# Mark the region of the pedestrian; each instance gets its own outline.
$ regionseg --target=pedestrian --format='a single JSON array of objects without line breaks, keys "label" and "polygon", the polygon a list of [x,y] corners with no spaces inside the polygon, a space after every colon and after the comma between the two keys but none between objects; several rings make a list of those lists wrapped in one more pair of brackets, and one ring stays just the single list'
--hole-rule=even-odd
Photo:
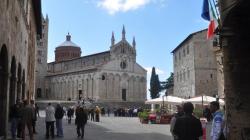
[{"label": "pedestrian", "polygon": [[63,137],[63,131],[62,120],[65,112],[64,111],[61,105],[59,104],[57,104],[55,112],[56,125],[57,133],[58,138],[59,137]]},{"label": "pedestrian", "polygon": [[105,116],[105,110],[103,106],[101,109],[101,115],[104,116]]},{"label": "pedestrian", "polygon": [[53,139],[54,137],[54,130],[55,114],[55,110],[53,106],[52,107],[51,103],[48,103],[48,105],[46,109],[46,115],[45,119],[46,123],[46,139],[47,139],[51,136]]},{"label": "pedestrian", "polygon": [[69,107],[67,112],[68,120],[68,124],[71,124],[71,120],[74,113],[74,111],[72,107]]},{"label": "pedestrian", "polygon": [[97,106],[96,105],[95,112],[95,116],[96,122],[99,122],[100,120],[100,113],[101,111],[99,107]]},{"label": "pedestrian", "polygon": [[20,119],[22,126],[22,140],[25,140],[25,132],[26,132],[25,130],[26,126],[27,126],[29,133],[30,140],[34,140],[33,133],[32,125],[34,114],[33,108],[30,106],[29,105],[27,100],[24,100],[23,102],[24,106],[20,111],[21,121]]},{"label": "pedestrian", "polygon": [[18,103],[20,104],[19,115],[20,118],[18,119],[17,126],[17,138],[22,138],[22,123],[21,119],[22,115],[21,117],[21,111],[24,107],[24,106],[23,102]]},{"label": "pedestrian", "polygon": [[107,110],[108,118],[110,115],[110,108],[108,106]]},{"label": "pedestrian", "polygon": [[12,139],[16,139],[17,135],[16,132],[17,134],[17,129],[18,123],[20,120],[20,104],[17,100],[16,104],[13,105],[10,110],[10,114],[11,126],[11,131]]},{"label": "pedestrian", "polygon": [[206,121],[211,121],[212,117],[211,111],[210,110],[207,105],[206,105],[203,111],[203,116],[208,120]]},{"label": "pedestrian", "polygon": [[177,113],[174,114],[170,122],[170,131],[172,134],[174,140],[178,140],[177,136],[175,136],[173,132],[176,121],[176,120],[184,115],[183,109],[182,105],[176,105],[177,109]]},{"label": "pedestrian", "polygon": [[39,112],[39,108],[36,102],[35,104],[35,112],[38,117],[40,117]]},{"label": "pedestrian", "polygon": [[136,117],[137,117],[138,109],[136,108],[134,108],[133,112],[133,116]]},{"label": "pedestrian", "polygon": [[91,119],[89,120],[94,121],[94,119],[95,111],[93,107],[90,111],[90,113]]},{"label": "pedestrian", "polygon": [[186,103],[185,102],[183,106],[184,114],[184,115],[176,119],[176,122],[173,129],[173,133],[176,139],[179,140],[199,140],[199,137],[201,137],[203,133],[202,130],[201,121],[192,115],[194,108],[193,104],[189,102]]},{"label": "pedestrian", "polygon": [[31,99],[30,104],[31,102],[31,107],[34,113],[33,112],[32,126],[34,135],[35,134],[37,134],[36,130],[36,126],[37,116],[35,104],[33,99],[32,101]]},{"label": "pedestrian", "polygon": [[211,132],[210,137],[211,135],[211,140],[218,140],[222,139],[223,136],[225,140],[225,134],[223,132],[223,128],[222,126],[223,122],[223,118],[224,116],[221,110],[220,109],[219,102],[215,101],[214,101],[210,103],[210,108],[211,112],[213,115],[212,125]]},{"label": "pedestrian", "polygon": [[77,107],[76,110],[76,114],[75,114],[76,116],[75,123],[77,127],[77,134],[79,138],[80,136],[83,140],[84,136],[84,131],[85,125],[87,122],[87,118],[88,118],[86,110],[85,111],[83,106],[79,106],[81,107]]}]

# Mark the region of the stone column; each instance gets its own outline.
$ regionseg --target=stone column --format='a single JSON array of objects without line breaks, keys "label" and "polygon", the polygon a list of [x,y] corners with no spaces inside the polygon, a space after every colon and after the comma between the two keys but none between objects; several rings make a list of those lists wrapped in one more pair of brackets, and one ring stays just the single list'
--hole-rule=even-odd
[{"label": "stone column", "polygon": [[220,0],[220,10],[222,25],[223,25],[220,34],[221,42],[220,42],[223,49],[224,63],[223,61],[225,87],[224,88],[225,92],[226,106],[226,114],[227,122],[229,130],[228,137],[229,140],[246,140],[250,139],[250,123],[249,119],[250,113],[250,87],[249,89],[250,81],[250,64],[250,54],[249,56],[250,48],[250,44],[249,40],[250,36],[249,32],[250,28],[250,21],[249,19],[250,15],[249,11],[250,5],[248,0]]}]

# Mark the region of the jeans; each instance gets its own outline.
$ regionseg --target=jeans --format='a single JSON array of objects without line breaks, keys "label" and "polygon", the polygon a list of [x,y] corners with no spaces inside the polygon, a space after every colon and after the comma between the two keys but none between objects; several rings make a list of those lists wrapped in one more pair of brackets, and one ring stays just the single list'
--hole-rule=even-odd
[{"label": "jeans", "polygon": [[[51,135],[52,138],[54,138],[54,121],[50,121],[52,122],[46,122],[46,138],[50,138],[48,137]],[[52,134],[50,134],[50,133],[51,133]]]},{"label": "jeans", "polygon": [[33,133],[36,133],[36,128],[35,130],[36,124],[36,120],[32,120],[32,123]]},{"label": "jeans", "polygon": [[84,130],[85,124],[77,124],[77,133],[79,138],[81,136],[83,139],[84,135]]},{"label": "jeans", "polygon": [[27,126],[29,133],[30,140],[34,140],[33,134],[32,121],[29,121],[25,122],[21,122],[22,124],[22,140],[26,140],[25,139],[26,134],[25,136],[25,130],[26,126]]},{"label": "jeans", "polygon": [[63,130],[62,123],[62,119],[56,119],[56,126],[57,132],[57,136],[62,137],[63,137]]},{"label": "jeans", "polygon": [[16,118],[12,118],[11,123],[11,132],[12,138],[16,138],[16,133],[17,129],[18,119]]}]

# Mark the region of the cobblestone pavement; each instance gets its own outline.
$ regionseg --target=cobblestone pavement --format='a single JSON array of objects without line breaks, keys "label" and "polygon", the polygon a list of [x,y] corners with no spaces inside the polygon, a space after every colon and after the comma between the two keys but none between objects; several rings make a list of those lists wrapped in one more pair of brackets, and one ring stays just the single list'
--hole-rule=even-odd
[{"label": "cobblestone pavement", "polygon": [[[85,128],[85,140],[172,140],[171,135],[169,131],[169,125],[149,124],[141,124],[138,119],[139,118],[117,117],[101,117],[101,121],[99,122],[94,122],[88,121],[88,122]],[[73,122],[72,124],[68,124],[66,118],[64,118],[63,121],[64,133],[64,137],[62,138],[54,138],[54,140],[76,140],[81,138],[77,138],[76,129],[76,127]],[[40,116],[42,117],[38,118],[37,127],[38,134],[35,135],[35,140],[44,140],[45,138],[45,127],[44,114]],[[71,121],[74,122],[74,120]]]}]

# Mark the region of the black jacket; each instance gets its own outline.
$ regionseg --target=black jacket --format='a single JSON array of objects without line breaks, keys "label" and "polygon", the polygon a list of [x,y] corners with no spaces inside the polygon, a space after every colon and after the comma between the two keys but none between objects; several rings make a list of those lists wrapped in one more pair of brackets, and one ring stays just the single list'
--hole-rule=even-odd
[{"label": "black jacket", "polygon": [[76,115],[75,124],[78,125],[85,125],[87,122],[88,117],[86,111],[82,109],[78,108],[76,111]]},{"label": "black jacket", "polygon": [[65,112],[64,111],[62,107],[57,107],[55,111],[55,118],[58,119],[62,119],[64,115]]},{"label": "black jacket", "polygon": [[180,117],[176,120],[175,126],[173,132],[178,138],[178,140],[198,140],[201,135],[202,137],[202,128],[200,120],[196,118],[192,115],[189,115],[185,114],[184,116]]}]

